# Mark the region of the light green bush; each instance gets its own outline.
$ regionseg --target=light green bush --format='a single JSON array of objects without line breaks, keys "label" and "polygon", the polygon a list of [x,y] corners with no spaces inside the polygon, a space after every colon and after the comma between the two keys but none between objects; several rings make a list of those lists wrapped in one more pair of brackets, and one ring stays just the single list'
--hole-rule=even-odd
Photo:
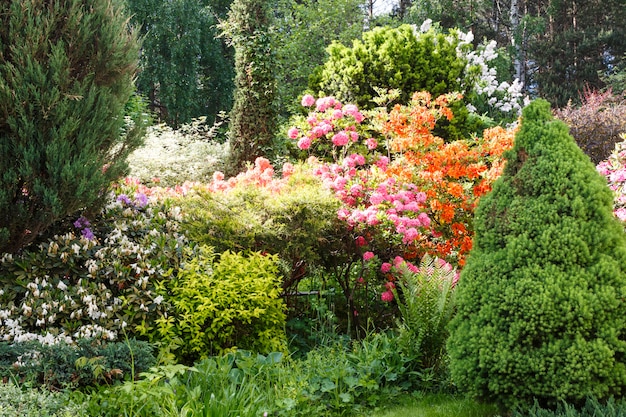
[{"label": "light green bush", "polygon": [[554,406],[561,401],[580,403],[588,396],[605,399],[612,395],[623,395],[626,385],[626,237],[620,222],[612,215],[613,195],[589,159],[576,145],[565,124],[552,118],[548,102],[539,100],[524,109],[521,128],[516,136],[514,148],[505,155],[507,162],[503,175],[495,182],[491,193],[481,198],[476,212],[474,245],[460,278],[457,293],[457,313],[451,324],[448,346],[454,383],[472,395],[508,408],[521,404],[531,405],[536,398],[540,405]]},{"label": "light green bush", "polygon": [[184,233],[193,241],[213,247],[216,252],[231,251],[263,251],[279,255],[284,279],[283,287],[292,289],[305,274],[301,273],[314,265],[331,264],[338,254],[333,254],[345,233],[345,228],[341,226],[336,214],[341,203],[331,192],[323,188],[320,182],[309,174],[302,173],[300,166],[279,191],[263,187],[240,185],[226,192],[198,191],[197,195],[186,199],[182,204],[185,215],[183,226]]},{"label": "light green bush", "polygon": [[171,294],[168,298],[173,307],[167,316],[157,320],[157,329],[164,345],[173,344],[172,350],[182,361],[187,363],[235,348],[247,349],[262,353],[286,350],[285,317],[285,306],[281,296],[281,278],[278,273],[277,256],[255,252],[247,254],[223,252],[217,260],[209,247],[201,247],[194,258],[186,262],[172,281],[167,284]]}]

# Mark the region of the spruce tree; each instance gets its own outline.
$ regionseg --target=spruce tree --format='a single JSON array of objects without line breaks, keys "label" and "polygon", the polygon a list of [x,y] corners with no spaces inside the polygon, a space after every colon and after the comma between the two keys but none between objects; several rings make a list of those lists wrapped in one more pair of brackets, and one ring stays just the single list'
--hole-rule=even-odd
[{"label": "spruce tree", "polygon": [[79,210],[91,207],[102,198],[110,182],[124,172],[126,155],[139,144],[138,132],[124,120],[124,107],[133,92],[133,83],[138,55],[138,42],[123,13],[122,0],[8,0],[0,3],[0,251],[14,252],[30,242],[53,222]]},{"label": "spruce tree", "polygon": [[507,164],[502,176],[494,184],[492,192],[481,199],[476,212],[474,246],[460,277],[457,298],[458,311],[450,326],[451,333],[448,343],[452,374],[455,384],[481,399],[497,403],[506,408],[538,400],[540,404],[553,406],[562,400],[575,403],[582,402],[587,395],[601,398],[623,394],[626,387],[626,239],[622,225],[612,214],[613,195],[589,159],[576,145],[565,124],[552,118],[549,103],[539,99],[523,111],[521,128],[516,137],[514,148],[506,154]]}]

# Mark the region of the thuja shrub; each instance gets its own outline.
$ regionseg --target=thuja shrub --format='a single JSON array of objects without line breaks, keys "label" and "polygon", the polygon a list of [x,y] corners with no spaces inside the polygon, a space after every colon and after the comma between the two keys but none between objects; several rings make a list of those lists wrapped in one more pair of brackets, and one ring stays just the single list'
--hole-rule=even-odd
[{"label": "thuja shrub", "polygon": [[555,116],[570,125],[570,133],[584,152],[597,164],[608,157],[616,144],[621,141],[620,134],[626,132],[626,102],[608,91],[603,93],[595,91],[585,90],[580,106],[574,106],[570,103],[564,108],[555,110]]},{"label": "thuja shrub", "polygon": [[481,199],[476,212],[474,246],[460,277],[457,293],[457,313],[451,323],[448,344],[452,377],[457,385],[474,396],[509,408],[538,401],[540,405],[554,406],[561,401],[581,404],[588,395],[602,399],[621,394],[626,386],[626,367],[624,363],[626,322],[626,305],[623,301],[626,289],[626,239],[622,225],[612,214],[613,196],[605,181],[572,139],[565,124],[552,118],[548,102],[539,100],[525,109],[513,149],[505,154],[507,164],[501,177],[494,183],[492,192]]},{"label": "thuja shrub", "polygon": [[281,296],[281,278],[278,273],[277,256],[255,252],[246,254],[227,252],[221,253],[218,260],[210,247],[200,247],[196,255],[183,266],[167,285],[172,308],[167,315],[157,320],[157,329],[162,343],[170,348],[180,361],[187,363],[235,348],[247,349],[262,353],[286,350],[285,316],[285,306]]},{"label": "thuja shrub", "polygon": [[125,124],[124,109],[134,89],[133,84],[139,52],[136,36],[129,28],[121,0],[97,0],[89,3],[79,0],[41,2],[37,0],[21,1],[2,1],[0,10],[0,173],[0,251],[14,253],[33,240],[52,223],[86,207],[101,207],[109,182],[120,177],[126,169],[125,158],[140,142],[141,124]]}]

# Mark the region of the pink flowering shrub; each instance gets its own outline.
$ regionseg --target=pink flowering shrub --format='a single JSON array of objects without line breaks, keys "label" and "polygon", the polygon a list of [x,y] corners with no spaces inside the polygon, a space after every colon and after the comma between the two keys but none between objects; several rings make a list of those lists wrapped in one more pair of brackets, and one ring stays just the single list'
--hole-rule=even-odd
[{"label": "pink flowering shrub", "polygon": [[[513,132],[502,129],[487,132],[484,138],[448,143],[433,135],[432,131],[438,119],[454,117],[447,104],[458,99],[458,95],[450,94],[432,100],[428,93],[416,93],[410,106],[397,106],[390,112],[382,110],[364,115],[353,105],[343,104],[331,97],[317,99],[304,124],[300,123],[297,128],[298,134],[293,140],[310,155],[309,163],[313,164],[313,172],[343,204],[336,214],[353,234],[355,258],[366,264],[382,264],[381,269],[375,273],[377,281],[395,265],[405,262],[408,268],[414,267],[409,261],[430,253],[435,256],[443,256],[458,265],[462,265],[465,255],[471,247],[472,213],[479,197],[488,191],[491,183],[499,174],[503,166],[500,162],[502,152],[512,145]],[[379,295],[382,301],[393,302],[393,292],[386,287]],[[344,279],[342,289],[353,297],[355,286]],[[345,132],[359,132],[346,142]],[[312,107],[312,97],[307,97],[306,102]],[[360,268],[375,270],[368,265]]]},{"label": "pink flowering shrub", "polygon": [[601,161],[597,166],[598,172],[607,178],[608,184],[615,194],[614,213],[621,221],[626,221],[626,134],[622,134],[623,141],[616,144],[614,150],[607,160]]}]

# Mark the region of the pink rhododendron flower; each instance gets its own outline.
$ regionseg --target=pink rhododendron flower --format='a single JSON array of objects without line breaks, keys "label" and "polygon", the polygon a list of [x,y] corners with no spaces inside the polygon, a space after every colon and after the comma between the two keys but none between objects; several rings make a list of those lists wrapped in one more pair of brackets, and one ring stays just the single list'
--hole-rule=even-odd
[{"label": "pink rhododendron flower", "polygon": [[365,143],[366,145],[369,150],[373,150],[377,148],[378,146],[378,144],[376,140],[372,138],[370,138],[365,141]]},{"label": "pink rhododendron flower", "polygon": [[333,136],[332,139],[332,143],[336,146],[342,146],[346,145],[349,141],[348,135],[345,132],[341,131]]},{"label": "pink rhododendron flower", "polygon": [[383,263],[381,266],[381,272],[386,273],[390,272],[391,268],[392,270],[392,265],[389,263]]},{"label": "pink rhododendron flower", "polygon": [[418,216],[418,218],[421,223],[424,227],[429,227],[431,222],[431,221],[427,214],[422,212]]},{"label": "pink rhododendron flower", "polygon": [[381,295],[381,300],[384,302],[389,302],[393,301],[394,297],[393,292],[388,290],[388,291],[383,292]]},{"label": "pink rhododendron flower", "polygon": [[355,241],[356,245],[360,247],[365,246],[367,243],[366,239],[362,236],[358,236]]},{"label": "pink rhododendron flower", "polygon": [[299,133],[298,129],[295,127],[291,127],[288,131],[288,137],[291,139],[295,139],[298,137]]},{"label": "pink rhododendron flower", "polygon": [[343,116],[343,112],[341,110],[337,109],[332,112],[332,119],[341,119]]},{"label": "pink rhododendron flower", "polygon": [[337,213],[338,219],[342,220],[346,220],[350,215],[350,214],[349,210],[345,208],[340,208]]},{"label": "pink rhododendron flower", "polygon": [[308,137],[304,137],[299,140],[297,145],[299,149],[304,150],[306,150],[310,148],[311,144],[311,139]]},{"label": "pink rhododendron flower", "polygon": [[373,252],[369,251],[368,251],[363,254],[363,259],[364,261],[368,261],[375,257],[375,254]]},{"label": "pink rhododendron flower", "polygon": [[283,178],[287,178],[293,174],[294,170],[294,166],[290,163],[289,164],[288,162],[283,164],[282,171]]},{"label": "pink rhododendron flower", "polygon": [[307,94],[302,97],[301,105],[305,107],[309,107],[315,104],[315,99],[312,95],[308,94]]},{"label": "pink rhododendron flower", "polygon": [[375,163],[377,167],[384,170],[386,169],[389,163],[389,158],[385,156],[381,156]]},{"label": "pink rhododendron flower", "polygon": [[306,120],[308,124],[312,127],[316,125],[318,122],[317,116],[313,114],[312,114],[308,116]]},{"label": "pink rhododendron flower", "polygon": [[391,281],[387,281],[385,284],[385,288],[390,291],[396,288],[395,283]]},{"label": "pink rhododendron flower", "polygon": [[225,177],[223,173],[219,171],[217,171],[213,173],[213,180],[216,181],[223,181]]},{"label": "pink rhododendron flower", "polygon": [[409,228],[404,232],[403,243],[407,244],[412,242],[416,240],[419,235],[419,234],[415,228]]}]

